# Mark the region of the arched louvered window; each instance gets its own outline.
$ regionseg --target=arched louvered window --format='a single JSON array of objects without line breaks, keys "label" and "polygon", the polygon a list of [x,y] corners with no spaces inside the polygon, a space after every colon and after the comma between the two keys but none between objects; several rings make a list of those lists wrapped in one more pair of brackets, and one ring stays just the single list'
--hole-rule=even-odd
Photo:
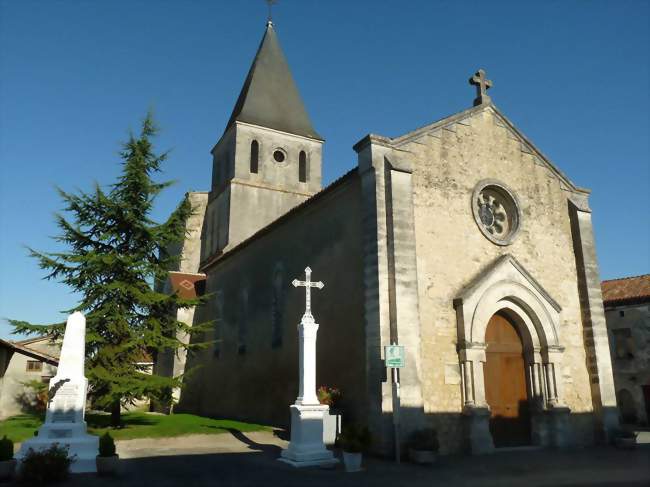
[{"label": "arched louvered window", "polygon": [[259,155],[259,144],[256,139],[251,142],[250,159],[250,173],[258,173]]},{"label": "arched louvered window", "polygon": [[300,151],[299,156],[299,182],[307,182],[307,159],[305,151]]}]

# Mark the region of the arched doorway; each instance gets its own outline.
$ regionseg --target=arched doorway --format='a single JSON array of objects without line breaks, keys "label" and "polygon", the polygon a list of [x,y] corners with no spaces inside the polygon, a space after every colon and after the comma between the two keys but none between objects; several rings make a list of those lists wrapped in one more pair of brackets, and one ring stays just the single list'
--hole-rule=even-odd
[{"label": "arched doorway", "polygon": [[530,445],[530,416],[525,364],[522,341],[514,324],[504,315],[497,313],[491,317],[487,326],[485,339],[486,345],[486,360],[484,368],[485,397],[490,409],[490,422],[489,426],[495,447],[506,447]]}]

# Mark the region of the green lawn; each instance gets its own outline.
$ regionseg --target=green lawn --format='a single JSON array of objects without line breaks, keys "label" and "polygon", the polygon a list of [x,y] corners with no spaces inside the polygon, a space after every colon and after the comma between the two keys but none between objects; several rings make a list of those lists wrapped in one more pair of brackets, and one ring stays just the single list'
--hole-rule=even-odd
[{"label": "green lawn", "polygon": [[[217,434],[234,430],[244,432],[270,430],[267,426],[222,419],[214,419],[187,414],[160,415],[141,412],[133,412],[122,414],[123,427],[117,429],[110,427],[110,416],[106,414],[86,414],[89,434],[101,435],[107,431],[116,439],[152,438],[181,436],[191,434]],[[15,442],[21,442],[33,436],[35,432],[42,423],[42,419],[36,416],[28,415],[21,415],[12,417],[0,422],[0,437],[6,435]]]}]

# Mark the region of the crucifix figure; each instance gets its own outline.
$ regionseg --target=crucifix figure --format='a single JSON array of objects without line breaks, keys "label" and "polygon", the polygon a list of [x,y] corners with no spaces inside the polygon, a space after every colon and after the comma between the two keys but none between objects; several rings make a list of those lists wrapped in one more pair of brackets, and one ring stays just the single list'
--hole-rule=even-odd
[{"label": "crucifix figure", "polygon": [[479,69],[469,80],[470,85],[476,86],[477,92],[477,96],[474,101],[474,106],[486,103],[491,103],[491,98],[487,95],[487,90],[493,86],[492,81],[487,79],[485,71],[483,69]]},{"label": "crucifix figure", "polygon": [[310,267],[305,268],[306,281],[301,281],[295,278],[292,282],[293,287],[305,287],[306,295],[306,307],[304,316],[312,317],[311,310],[311,287],[321,289],[325,286],[322,281],[312,282],[311,279],[311,271]]}]

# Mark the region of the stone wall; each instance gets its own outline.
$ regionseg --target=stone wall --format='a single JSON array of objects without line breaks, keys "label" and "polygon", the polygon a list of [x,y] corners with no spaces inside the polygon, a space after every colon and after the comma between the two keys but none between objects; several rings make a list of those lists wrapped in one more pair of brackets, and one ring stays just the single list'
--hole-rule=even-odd
[{"label": "stone wall", "polygon": [[186,384],[176,410],[211,416],[228,417],[284,426],[289,424],[289,405],[295,401],[298,391],[298,346],[297,327],[305,307],[304,289],[295,289],[290,282],[295,278],[304,278],[304,268],[309,265],[313,271],[312,279],[325,282],[324,290],[313,290],[313,314],[319,325],[317,348],[317,384],[340,387],[350,411],[344,420],[363,419],[366,393],[364,345],[360,191],[359,177],[352,172],[314,198],[308,205],[294,209],[251,240],[232,250],[207,270],[207,291],[212,297],[207,305],[196,311],[196,320],[214,320],[214,331],[204,337],[217,342],[204,351],[192,352],[188,358]]},{"label": "stone wall", "polygon": [[[425,411],[440,432],[444,452],[460,450],[461,429],[460,416],[462,406],[457,347],[457,322],[452,301],[467,284],[503,254],[511,254],[561,306],[559,340],[565,348],[561,369],[564,393],[563,401],[571,410],[572,441],[579,444],[592,441],[592,399],[587,368],[576,267],[567,202],[572,193],[561,175],[547,166],[534,150],[513,133],[491,108],[473,111],[468,115],[434,130],[420,132],[398,144],[413,160],[413,192],[422,350],[422,376]],[[487,178],[499,180],[512,189],[519,201],[521,215],[520,232],[510,246],[495,245],[481,233],[473,216],[471,199],[476,183]]]},{"label": "stone wall", "polygon": [[650,406],[644,396],[644,387],[650,389],[650,303],[628,305],[608,306],[605,311],[610,344],[617,398],[623,422],[627,423],[650,424],[648,413]]},{"label": "stone wall", "polygon": [[[42,371],[27,371],[27,361],[39,360],[18,352],[9,350],[8,347],[0,346],[0,419],[2,419],[23,413],[23,407],[19,398],[22,396],[29,398],[33,397],[33,391],[22,384],[34,380],[40,381],[53,377],[56,373],[56,367],[47,363],[42,363]],[[35,344],[34,348],[47,353],[58,355],[58,347],[45,344]]]}]

